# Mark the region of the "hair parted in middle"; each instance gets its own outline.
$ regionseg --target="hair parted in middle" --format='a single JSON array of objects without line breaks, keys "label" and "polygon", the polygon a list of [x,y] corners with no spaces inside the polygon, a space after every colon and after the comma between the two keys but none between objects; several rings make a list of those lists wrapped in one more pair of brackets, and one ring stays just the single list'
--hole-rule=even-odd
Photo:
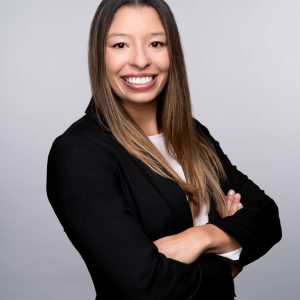
[{"label": "hair parted in middle", "polygon": [[[102,0],[95,14],[90,28],[89,47],[89,67],[91,87],[93,100],[98,112],[99,125],[105,130],[111,132],[114,137],[126,150],[148,166],[151,170],[164,177],[173,180],[178,184],[188,197],[193,216],[199,213],[204,204],[209,205],[213,201],[220,215],[225,215],[226,199],[221,187],[221,181],[227,179],[221,163],[211,143],[197,132],[195,121],[193,118],[184,57],[179,34],[175,19],[168,5],[162,0]],[[113,18],[118,9],[124,6],[145,6],[154,8],[158,14],[165,30],[170,63],[168,80],[157,100],[157,124],[162,129],[166,150],[181,164],[186,178],[186,182],[180,178],[157,149],[121,105],[117,97],[111,88],[106,74],[105,61],[105,54],[108,32]]]}]

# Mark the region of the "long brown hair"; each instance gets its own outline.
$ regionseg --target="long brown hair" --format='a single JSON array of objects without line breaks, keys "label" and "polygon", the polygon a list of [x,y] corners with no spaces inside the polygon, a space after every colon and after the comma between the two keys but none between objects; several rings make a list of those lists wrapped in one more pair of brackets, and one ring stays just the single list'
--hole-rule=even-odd
[{"label": "long brown hair", "polygon": [[[188,197],[193,216],[197,216],[204,204],[215,201],[216,207],[220,215],[224,215],[226,202],[225,196],[220,186],[220,180],[225,179],[225,174],[222,165],[211,144],[197,133],[193,119],[185,63],[178,29],[173,15],[167,4],[162,0],[103,0],[100,4],[93,19],[90,30],[89,47],[89,67],[91,86],[94,101],[99,112],[99,123],[105,130],[109,130],[120,144],[133,155],[144,163],[152,170],[161,176],[174,180],[178,184]],[[157,12],[165,29],[170,61],[170,67],[168,81],[165,87],[159,96],[157,108],[157,124],[162,128],[165,145],[167,150],[181,165],[185,174],[186,182],[179,177],[152,143],[145,134],[124,109],[113,92],[107,79],[104,59],[108,31],[114,15],[118,9],[125,5],[139,5],[153,7]]]}]

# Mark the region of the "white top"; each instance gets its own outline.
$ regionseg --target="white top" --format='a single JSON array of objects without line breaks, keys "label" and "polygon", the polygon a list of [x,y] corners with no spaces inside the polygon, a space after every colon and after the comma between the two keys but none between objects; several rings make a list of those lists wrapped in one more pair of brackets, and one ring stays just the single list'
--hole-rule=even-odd
[{"label": "white top", "polygon": [[[149,140],[154,144],[177,174],[185,181],[186,181],[186,179],[185,175],[181,166],[175,159],[175,158],[168,153],[165,146],[163,137],[163,133],[162,133],[154,135],[148,136]],[[208,207],[205,205],[202,210],[193,220],[194,227],[195,226],[197,226],[207,224],[209,220],[208,217]],[[239,259],[242,248],[240,248],[233,251],[222,254],[217,254],[219,255],[227,258],[233,260],[237,260]]]}]

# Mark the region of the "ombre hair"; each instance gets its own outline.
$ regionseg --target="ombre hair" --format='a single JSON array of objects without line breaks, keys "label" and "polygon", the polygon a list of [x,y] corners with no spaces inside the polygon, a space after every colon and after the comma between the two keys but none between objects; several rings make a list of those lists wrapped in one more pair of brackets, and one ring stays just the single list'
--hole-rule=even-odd
[{"label": "ombre hair", "polygon": [[[225,215],[226,199],[221,187],[221,180],[226,178],[222,165],[211,144],[203,137],[197,131],[193,117],[186,71],[183,53],[179,34],[175,19],[168,5],[162,0],[103,0],[97,9],[90,28],[89,47],[89,68],[92,96],[98,113],[99,125],[105,130],[110,131],[118,142],[129,152],[145,164],[153,171],[161,176],[175,181],[185,193],[189,200],[193,216],[197,215],[205,204],[208,205],[213,201],[220,215]],[[187,181],[181,179],[145,134],[124,109],[109,84],[105,66],[105,52],[108,32],[113,18],[118,9],[124,6],[146,6],[154,8],[159,15],[166,34],[170,63],[168,80],[157,100],[157,123],[163,132],[164,142],[167,150],[182,166]]]}]

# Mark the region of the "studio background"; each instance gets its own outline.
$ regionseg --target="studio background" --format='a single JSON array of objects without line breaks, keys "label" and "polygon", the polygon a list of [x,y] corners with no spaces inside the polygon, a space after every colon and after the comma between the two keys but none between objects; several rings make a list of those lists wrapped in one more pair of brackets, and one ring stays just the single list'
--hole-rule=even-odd
[{"label": "studio background", "polygon": [[[299,278],[299,226],[299,182],[300,124],[299,120],[300,82],[300,2],[296,0],[223,0],[169,0],[180,30],[187,66],[194,114],[220,143],[224,151],[235,164],[274,199],[279,207],[284,239],[262,258],[247,266],[235,280],[237,299],[244,300],[262,299],[273,300],[291,300],[300,299]],[[48,201],[46,194],[46,172],[47,156],[54,138],[60,134],[73,122],[82,116],[91,97],[87,61],[87,51],[89,27],[99,1],[67,0],[0,0],[0,40],[1,44],[0,67],[0,190],[0,298],[4,300],[61,300],[95,299],[95,292],[85,264],[66,236]]]}]

